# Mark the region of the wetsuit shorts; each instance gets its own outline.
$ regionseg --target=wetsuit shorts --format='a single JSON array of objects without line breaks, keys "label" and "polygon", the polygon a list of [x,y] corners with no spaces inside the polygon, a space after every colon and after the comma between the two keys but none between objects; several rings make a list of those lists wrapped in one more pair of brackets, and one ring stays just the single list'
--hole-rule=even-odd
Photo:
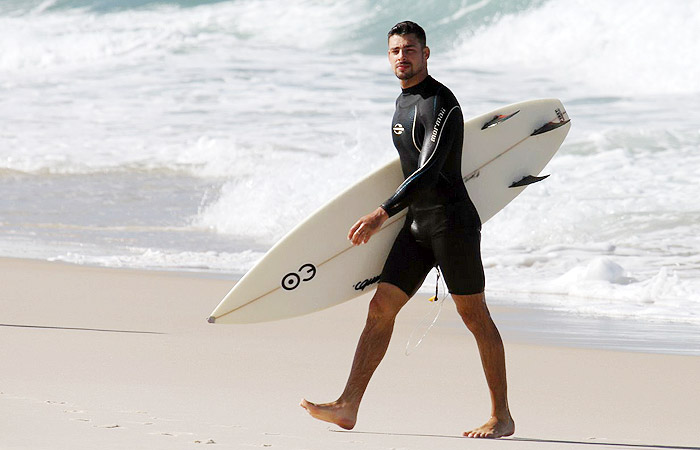
[{"label": "wetsuit shorts", "polygon": [[485,279],[480,250],[480,221],[474,219],[476,211],[469,200],[462,202],[445,205],[438,205],[425,209],[409,208],[407,219],[395,241],[383,268],[380,281],[395,285],[411,296],[419,289],[428,273],[435,265],[439,266],[451,294],[468,295],[484,292]]}]

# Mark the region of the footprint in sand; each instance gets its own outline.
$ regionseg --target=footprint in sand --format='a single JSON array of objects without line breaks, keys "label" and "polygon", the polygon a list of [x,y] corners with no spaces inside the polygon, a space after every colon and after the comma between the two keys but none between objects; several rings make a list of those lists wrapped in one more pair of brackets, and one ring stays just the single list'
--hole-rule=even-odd
[{"label": "footprint in sand", "polygon": [[107,424],[105,425],[93,425],[93,427],[98,428],[112,429],[123,428],[118,424]]},{"label": "footprint in sand", "polygon": [[72,418],[69,420],[73,421],[84,422],[90,422],[91,420],[87,418]]}]

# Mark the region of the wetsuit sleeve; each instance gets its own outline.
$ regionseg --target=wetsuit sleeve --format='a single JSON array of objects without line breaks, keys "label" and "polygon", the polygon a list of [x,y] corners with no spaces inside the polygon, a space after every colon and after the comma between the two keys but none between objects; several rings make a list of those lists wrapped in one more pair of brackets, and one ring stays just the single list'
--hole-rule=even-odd
[{"label": "wetsuit sleeve", "polygon": [[438,101],[435,108],[435,115],[430,133],[425,136],[422,146],[418,169],[413,173],[400,185],[392,196],[381,205],[390,217],[396,214],[413,202],[418,195],[425,189],[431,187],[437,183],[441,171],[460,129],[457,127],[463,127],[460,108],[458,104],[446,104],[442,101]]}]

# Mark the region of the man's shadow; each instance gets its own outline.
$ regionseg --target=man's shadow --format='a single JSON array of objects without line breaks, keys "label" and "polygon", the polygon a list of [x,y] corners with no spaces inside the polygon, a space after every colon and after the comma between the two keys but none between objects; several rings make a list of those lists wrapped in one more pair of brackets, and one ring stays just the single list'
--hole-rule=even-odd
[{"label": "man's shadow", "polygon": [[[596,446],[617,447],[623,449],[656,449],[679,450],[700,450],[699,446],[685,446],[662,444],[642,444],[620,443],[601,441],[589,441],[554,439],[532,438],[524,437],[507,437],[498,439],[499,442],[524,442],[550,444],[559,444],[589,446]],[[402,433],[344,430],[338,430],[332,429],[333,432],[341,433],[371,435],[396,436],[423,437],[472,440],[467,438],[461,436],[451,435],[424,434],[416,433]]]},{"label": "man's shadow", "polygon": [[138,334],[149,334],[160,335],[166,333],[154,331],[125,330],[92,328],[74,327],[46,326],[38,325],[12,324],[0,324],[0,327],[17,328],[23,328],[47,330],[57,330],[80,331],[94,332],[113,333]]}]

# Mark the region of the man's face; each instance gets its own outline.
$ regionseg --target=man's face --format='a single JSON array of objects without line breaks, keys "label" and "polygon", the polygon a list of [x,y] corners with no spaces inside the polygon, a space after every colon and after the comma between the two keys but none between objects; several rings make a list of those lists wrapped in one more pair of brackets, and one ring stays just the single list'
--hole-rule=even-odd
[{"label": "man's face", "polygon": [[388,53],[389,61],[396,76],[401,80],[408,80],[425,72],[427,75],[427,60],[429,56],[429,51],[428,47],[422,47],[415,34],[408,34],[406,35],[393,35],[389,38],[388,43],[389,48]]}]

